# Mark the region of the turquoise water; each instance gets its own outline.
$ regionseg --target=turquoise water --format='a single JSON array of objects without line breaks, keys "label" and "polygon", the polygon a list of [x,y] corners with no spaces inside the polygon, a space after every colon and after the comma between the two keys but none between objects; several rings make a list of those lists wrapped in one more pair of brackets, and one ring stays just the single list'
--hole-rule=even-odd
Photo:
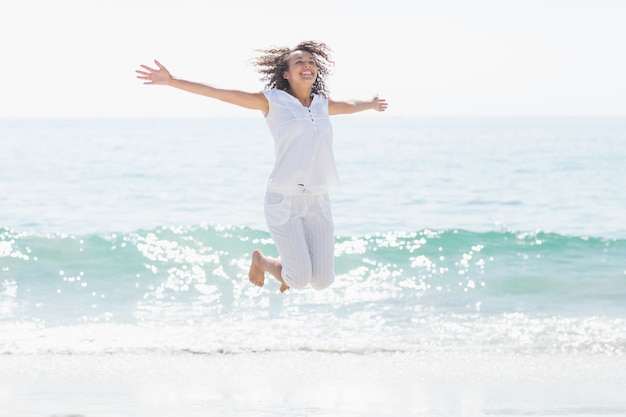
[{"label": "turquoise water", "polygon": [[[264,225],[262,205],[265,182],[272,163],[271,139],[261,118],[244,119],[0,120],[0,347],[0,357],[13,379],[20,375],[21,361],[38,360],[41,378],[57,378],[60,371],[47,363],[87,361],[89,372],[110,372],[96,364],[112,362],[115,369],[123,369],[128,354],[139,360],[135,372],[149,374],[152,361],[166,361],[174,380],[185,380],[182,369],[197,361],[228,379],[232,358],[270,357],[277,364],[285,354],[304,378],[325,379],[316,373],[315,363],[327,363],[339,373],[344,361],[386,364],[406,361],[408,368],[390,370],[379,392],[396,392],[400,380],[420,394],[433,389],[428,381],[440,381],[451,402],[445,413],[433,398],[394,400],[402,415],[418,415],[621,414],[626,406],[610,388],[623,382],[625,376],[609,366],[610,358],[624,358],[626,347],[626,119],[405,119],[384,117],[335,119],[335,150],[342,186],[331,192],[336,228],[336,282],[329,290],[280,292],[272,280],[261,290],[246,281],[250,252],[257,247],[270,254],[276,254]],[[487,393],[501,399],[470,406],[460,399],[472,394],[467,387],[452,389],[470,374],[479,375]],[[299,415],[395,415],[393,411],[364,413],[330,405],[319,408],[297,408]],[[534,385],[539,377],[584,394],[563,395],[554,405]],[[354,378],[337,388],[351,399],[348,388],[380,377],[355,365],[343,378]],[[522,378],[504,394],[491,381],[491,375]],[[292,415],[291,403],[275,400],[263,415]],[[538,402],[528,404],[505,400],[523,388],[535,393]],[[269,364],[240,371],[249,385]],[[219,404],[233,416],[233,391],[227,391]],[[250,414],[258,404],[251,396],[240,411]],[[12,384],[0,382],[0,399],[21,397],[1,391]],[[614,374],[581,365],[590,361]],[[120,415],[140,415],[121,407]],[[410,377],[408,369],[426,374]],[[380,411],[390,405],[379,399]],[[598,383],[589,392],[588,380]]]},{"label": "turquoise water", "polygon": [[[278,293],[274,281],[261,290],[251,287],[246,278],[249,255],[256,246],[269,253],[275,252],[266,232],[242,227],[193,226],[160,228],[123,234],[68,236],[57,235],[39,236],[0,230],[0,253],[3,257],[1,326],[10,334],[20,330],[21,344],[7,337],[0,346],[3,353],[85,350],[89,352],[127,350],[129,325],[144,335],[137,349],[215,353],[283,349],[285,343],[295,350],[351,352],[450,350],[509,350],[534,354],[560,352],[626,353],[624,262],[626,240],[572,237],[547,233],[443,231],[401,232],[336,238],[336,283],[328,292],[293,292],[287,297]],[[90,339],[86,345],[72,338],[51,348],[42,336],[42,329],[97,328],[98,324],[117,325],[108,329],[119,336]],[[164,327],[169,329],[168,340],[160,340]],[[250,331],[271,337],[249,338]],[[312,330],[320,337],[310,338]]]}]

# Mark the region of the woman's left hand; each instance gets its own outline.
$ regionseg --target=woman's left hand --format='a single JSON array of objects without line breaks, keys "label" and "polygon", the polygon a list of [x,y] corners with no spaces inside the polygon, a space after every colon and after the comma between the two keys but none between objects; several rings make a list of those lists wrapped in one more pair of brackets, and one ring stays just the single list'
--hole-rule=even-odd
[{"label": "woman's left hand", "polygon": [[379,98],[378,95],[374,97],[373,102],[374,106],[373,109],[377,111],[382,112],[386,110],[388,106],[387,100]]}]

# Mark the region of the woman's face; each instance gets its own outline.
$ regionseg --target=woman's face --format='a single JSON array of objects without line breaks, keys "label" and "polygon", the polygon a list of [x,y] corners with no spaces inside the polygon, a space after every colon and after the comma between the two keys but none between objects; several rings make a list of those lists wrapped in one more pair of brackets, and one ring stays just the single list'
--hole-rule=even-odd
[{"label": "woman's face", "polygon": [[290,54],[289,61],[289,69],[283,73],[283,77],[291,84],[295,83],[312,85],[315,81],[317,77],[317,67],[315,59],[311,53],[304,51],[295,51]]}]

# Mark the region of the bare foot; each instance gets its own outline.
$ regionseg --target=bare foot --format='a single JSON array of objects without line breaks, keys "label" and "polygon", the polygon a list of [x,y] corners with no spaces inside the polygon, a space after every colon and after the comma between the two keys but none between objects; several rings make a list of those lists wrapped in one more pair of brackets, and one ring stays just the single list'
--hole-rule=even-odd
[{"label": "bare foot", "polygon": [[278,259],[267,257],[258,249],[253,251],[249,273],[249,278],[250,282],[257,286],[264,287],[265,275],[266,270],[280,282],[280,292],[283,293],[289,289],[289,287],[283,280],[281,276],[282,265]]},{"label": "bare foot", "polygon": [[250,282],[259,287],[263,287],[265,278],[265,270],[263,262],[263,254],[259,249],[255,249],[252,254],[251,265],[249,271],[249,278]]}]

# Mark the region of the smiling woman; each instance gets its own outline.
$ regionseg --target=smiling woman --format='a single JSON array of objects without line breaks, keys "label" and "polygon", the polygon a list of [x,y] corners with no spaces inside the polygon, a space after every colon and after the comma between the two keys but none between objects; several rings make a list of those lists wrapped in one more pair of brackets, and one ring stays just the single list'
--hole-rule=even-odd
[{"label": "smiling woman", "polygon": [[156,68],[144,65],[137,72],[137,77],[149,85],[164,85],[260,112],[264,115],[275,142],[275,163],[269,177],[265,199],[265,213],[267,226],[278,251],[279,258],[267,257],[258,248],[253,252],[249,273],[250,282],[259,287],[264,285],[266,271],[280,282],[280,291],[284,292],[290,288],[303,289],[309,285],[318,290],[328,288],[334,281],[334,230],[328,193],[329,187],[339,185],[333,150],[333,137],[329,115],[348,114],[367,110],[386,111],[387,102],[377,96],[369,100],[336,101],[329,98],[326,80],[331,65],[330,48],[323,42],[305,41],[292,48],[273,48],[260,51],[260,56],[253,61],[266,84],[264,91],[256,92],[219,88],[174,77],[162,64],[155,60]]}]

